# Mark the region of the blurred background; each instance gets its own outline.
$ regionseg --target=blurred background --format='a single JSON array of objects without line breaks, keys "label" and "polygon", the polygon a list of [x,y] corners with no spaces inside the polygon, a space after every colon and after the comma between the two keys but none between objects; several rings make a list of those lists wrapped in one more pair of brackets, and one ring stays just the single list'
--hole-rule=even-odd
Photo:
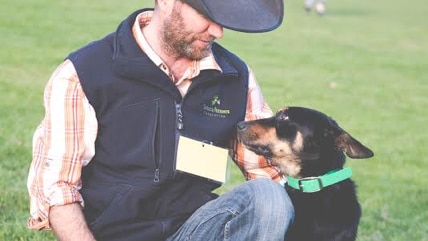
[{"label": "blurred background", "polygon": [[[244,59],[254,71],[265,96],[273,110],[286,106],[304,106],[320,110],[331,116],[347,131],[375,152],[375,157],[367,160],[348,160],[346,164],[354,169],[354,178],[359,187],[358,192],[363,211],[358,241],[428,241],[428,150],[428,25],[428,5],[426,0],[401,1],[397,0],[358,1],[344,0],[339,1],[329,0],[324,14],[320,15],[314,10],[307,12],[303,1],[285,1],[285,18],[282,26],[273,32],[262,34],[244,34],[226,30],[224,38],[217,41]],[[2,0],[0,11],[0,211],[0,240],[54,240],[50,232],[29,231],[25,226],[29,213],[26,179],[31,157],[31,143],[34,130],[43,117],[42,95],[44,86],[55,67],[72,51],[115,30],[120,21],[136,9],[153,6],[154,0],[104,1],[94,0],[54,1]],[[244,181],[239,171],[231,164],[229,180],[218,192],[223,193]]]}]

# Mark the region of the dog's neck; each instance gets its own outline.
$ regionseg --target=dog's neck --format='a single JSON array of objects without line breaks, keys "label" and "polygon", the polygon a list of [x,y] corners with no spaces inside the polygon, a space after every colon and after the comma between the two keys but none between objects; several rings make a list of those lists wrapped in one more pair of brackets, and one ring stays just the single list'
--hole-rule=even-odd
[{"label": "dog's neck", "polygon": [[310,158],[306,155],[302,156],[300,174],[299,172],[298,176],[290,175],[297,178],[321,176],[333,170],[342,169],[344,165],[346,157],[342,152],[338,151],[331,151],[327,153],[322,153],[315,159]]}]

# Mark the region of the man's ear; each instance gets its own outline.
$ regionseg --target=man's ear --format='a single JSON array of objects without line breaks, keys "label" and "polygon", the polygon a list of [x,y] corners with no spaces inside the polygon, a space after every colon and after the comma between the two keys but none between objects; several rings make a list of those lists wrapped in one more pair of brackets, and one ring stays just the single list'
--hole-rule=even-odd
[{"label": "man's ear", "polygon": [[170,14],[174,6],[175,0],[157,0],[155,6],[156,10],[161,10],[161,12],[167,13]]},{"label": "man's ear", "polygon": [[360,159],[369,158],[373,156],[375,154],[370,149],[362,144],[357,140],[347,133],[343,132],[335,138],[335,144],[338,149],[346,153],[348,157],[356,159]]}]

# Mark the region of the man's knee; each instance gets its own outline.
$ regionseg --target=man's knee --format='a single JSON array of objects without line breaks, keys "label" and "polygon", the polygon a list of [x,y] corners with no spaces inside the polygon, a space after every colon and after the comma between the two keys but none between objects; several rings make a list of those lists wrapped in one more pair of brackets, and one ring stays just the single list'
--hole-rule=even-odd
[{"label": "man's knee", "polygon": [[284,222],[287,226],[294,218],[294,208],[292,204],[291,200],[286,191],[284,187],[278,183],[270,179],[264,178],[260,178],[249,181],[254,196],[253,198],[254,202],[255,210],[261,218],[264,217],[275,220],[279,222]]}]

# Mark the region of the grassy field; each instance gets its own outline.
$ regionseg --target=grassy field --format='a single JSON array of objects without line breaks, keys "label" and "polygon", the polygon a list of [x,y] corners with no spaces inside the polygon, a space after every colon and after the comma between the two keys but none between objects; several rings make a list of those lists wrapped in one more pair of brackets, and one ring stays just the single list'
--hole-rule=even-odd
[{"label": "grassy field", "polygon": [[[274,110],[289,104],[316,108],[334,117],[348,132],[375,151],[375,157],[367,160],[348,160],[348,165],[354,169],[354,179],[359,185],[359,196],[363,209],[358,241],[428,241],[428,152],[428,133],[425,128],[428,124],[428,14],[428,5],[425,0],[402,1],[396,0],[329,1],[326,16],[321,17],[303,12],[303,1],[286,1],[286,15],[283,25],[276,31],[265,34],[245,34],[226,31],[225,36],[220,42],[246,60],[255,72],[266,98]],[[34,129],[43,117],[42,98],[43,87],[56,65],[71,51],[114,30],[121,19],[137,8],[151,6],[153,1],[126,1],[100,0],[88,1],[81,0],[69,1],[18,1],[4,0],[0,9],[0,187],[0,240],[53,240],[53,236],[48,232],[27,231],[26,222],[29,213],[26,186],[26,177],[31,157],[31,140]],[[219,192],[226,191],[243,180],[236,168],[232,168],[230,180]]]}]

